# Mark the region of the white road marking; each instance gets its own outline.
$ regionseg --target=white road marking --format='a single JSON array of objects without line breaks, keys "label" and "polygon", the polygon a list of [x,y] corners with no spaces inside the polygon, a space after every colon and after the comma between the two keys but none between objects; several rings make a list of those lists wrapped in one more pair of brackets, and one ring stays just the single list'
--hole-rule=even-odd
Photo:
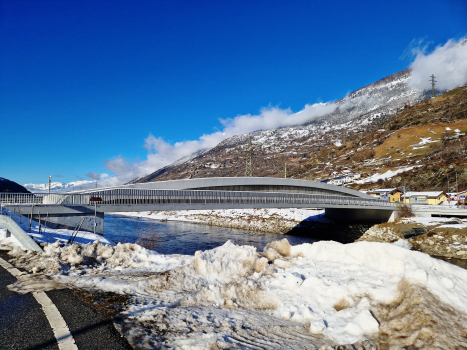
[{"label": "white road marking", "polygon": [[[41,306],[57,340],[58,346],[60,350],[78,350],[73,337],[65,321],[57,308],[50,299],[44,292],[33,292],[32,294]],[[17,277],[21,272],[6,261],[0,258],[0,266],[1,266],[14,276]]]}]

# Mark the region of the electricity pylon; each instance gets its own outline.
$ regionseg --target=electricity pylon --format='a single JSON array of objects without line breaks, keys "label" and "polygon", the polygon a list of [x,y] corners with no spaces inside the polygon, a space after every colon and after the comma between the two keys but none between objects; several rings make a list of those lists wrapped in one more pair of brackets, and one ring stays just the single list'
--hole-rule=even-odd
[{"label": "electricity pylon", "polygon": [[248,136],[247,152],[246,161],[245,176],[248,177],[253,177],[253,166],[252,161],[253,151],[250,134]]},{"label": "electricity pylon", "polygon": [[435,85],[436,81],[435,80],[435,76],[433,74],[429,77],[431,78],[430,80],[432,84],[432,98],[436,97],[435,96]]}]

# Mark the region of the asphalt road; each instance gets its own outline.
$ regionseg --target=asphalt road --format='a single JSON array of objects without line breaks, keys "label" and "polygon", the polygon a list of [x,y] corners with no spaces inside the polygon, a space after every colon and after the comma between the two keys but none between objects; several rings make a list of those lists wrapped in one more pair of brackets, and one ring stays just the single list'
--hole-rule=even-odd
[{"label": "asphalt road", "polygon": [[[41,307],[31,294],[21,295],[10,291],[5,287],[17,279],[0,265],[0,350],[59,349],[55,337],[47,319]],[[70,329],[78,349],[83,350],[108,350],[133,349],[114,327],[111,320],[102,319],[94,308],[76,298],[70,290],[65,289],[45,292],[56,306]],[[0,251],[0,258],[7,260],[7,256],[4,251]]]}]

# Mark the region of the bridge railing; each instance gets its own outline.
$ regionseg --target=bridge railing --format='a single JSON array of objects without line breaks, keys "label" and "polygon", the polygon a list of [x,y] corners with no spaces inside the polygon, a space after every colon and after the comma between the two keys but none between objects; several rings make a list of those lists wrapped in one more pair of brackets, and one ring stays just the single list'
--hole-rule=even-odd
[{"label": "bridge railing", "polygon": [[292,205],[308,205],[313,206],[322,204],[335,205],[347,205],[389,207],[396,207],[393,203],[377,199],[370,199],[347,196],[312,194],[267,192],[227,191],[203,190],[153,190],[131,189],[112,189],[101,191],[97,190],[84,193],[49,194],[16,194],[10,193],[0,194],[0,201],[3,205],[14,204],[23,204],[38,205],[42,204],[65,205],[119,205],[124,204],[128,205],[147,204],[261,204],[274,204],[279,206],[283,204]]}]

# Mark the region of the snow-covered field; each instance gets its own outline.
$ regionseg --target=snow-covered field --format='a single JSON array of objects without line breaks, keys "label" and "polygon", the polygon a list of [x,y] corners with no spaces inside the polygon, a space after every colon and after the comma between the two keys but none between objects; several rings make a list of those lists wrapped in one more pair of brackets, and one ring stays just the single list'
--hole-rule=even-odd
[{"label": "snow-covered field", "polygon": [[467,326],[467,271],[419,252],[410,251],[394,244],[367,242],[344,244],[328,241],[292,246],[285,239],[269,243],[261,253],[251,246],[237,246],[229,241],[215,249],[197,252],[194,256],[162,255],[130,243],[111,246],[96,242],[83,245],[44,244],[44,253],[40,254],[15,248],[11,251],[12,263],[33,273],[23,275],[10,288],[19,292],[68,286],[133,294],[129,307],[116,320],[117,326],[135,348],[210,349],[234,348],[241,349],[308,349],[326,344],[350,344],[370,338],[375,344],[383,341],[390,349],[414,348],[431,349],[436,348],[451,349],[465,343],[462,333]]}]

